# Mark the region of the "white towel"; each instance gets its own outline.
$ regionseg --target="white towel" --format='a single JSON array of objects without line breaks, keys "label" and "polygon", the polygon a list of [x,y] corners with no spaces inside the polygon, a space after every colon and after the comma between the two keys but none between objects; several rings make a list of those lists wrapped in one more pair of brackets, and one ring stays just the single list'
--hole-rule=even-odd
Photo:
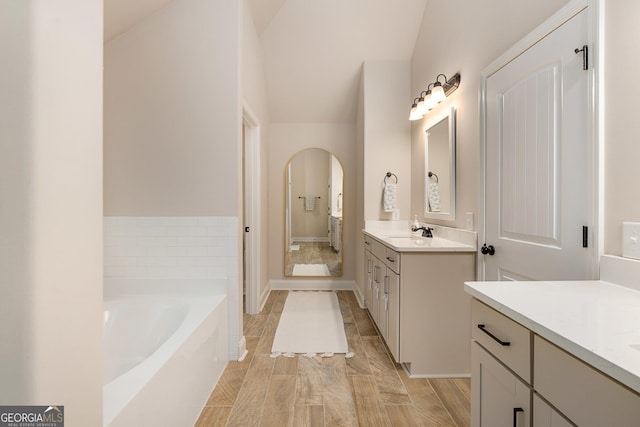
[{"label": "white towel", "polygon": [[389,183],[384,183],[383,200],[383,206],[385,212],[394,212],[396,207],[397,189],[397,184]]},{"label": "white towel", "polygon": [[316,197],[308,196],[306,197],[305,198],[305,211],[313,211],[315,208],[316,201]]},{"label": "white towel", "polygon": [[428,211],[433,212],[440,212],[441,208],[440,207],[440,197],[439,188],[437,183],[430,183],[427,188],[428,202]]}]

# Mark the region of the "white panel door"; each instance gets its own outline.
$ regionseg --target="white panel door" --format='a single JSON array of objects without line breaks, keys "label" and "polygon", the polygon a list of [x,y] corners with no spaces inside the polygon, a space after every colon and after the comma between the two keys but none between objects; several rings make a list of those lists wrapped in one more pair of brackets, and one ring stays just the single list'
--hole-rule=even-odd
[{"label": "white panel door", "polygon": [[588,15],[585,9],[560,26],[486,79],[485,244],[495,247],[495,255],[484,254],[484,280],[554,280],[592,278],[595,246],[592,242],[583,248],[583,234],[590,238],[593,225],[593,147],[590,130],[590,71],[583,70],[583,53],[574,50],[587,44]]}]

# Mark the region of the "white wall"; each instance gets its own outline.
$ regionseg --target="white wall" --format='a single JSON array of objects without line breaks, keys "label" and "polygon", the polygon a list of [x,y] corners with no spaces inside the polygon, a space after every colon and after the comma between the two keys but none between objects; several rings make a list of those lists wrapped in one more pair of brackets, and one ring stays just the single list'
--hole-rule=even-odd
[{"label": "white wall", "polygon": [[[496,58],[568,2],[567,0],[550,0],[542,2],[533,2],[506,0],[490,0],[482,2],[470,2],[463,0],[430,0],[427,4],[420,32],[415,47],[411,64],[411,99],[416,97],[442,72],[449,78],[458,71],[461,75],[460,88],[423,119],[412,123],[411,133],[412,147],[411,158],[412,182],[411,211],[422,219],[424,210],[424,132],[432,123],[432,118],[454,104],[457,109],[457,156],[456,160],[457,180],[456,222],[431,220],[429,222],[465,228],[465,212],[474,212],[477,219],[479,202],[479,104],[478,100],[480,71]],[[443,11],[450,11],[450,19],[433,19]],[[411,102],[408,98],[403,110],[408,117]]]},{"label": "white wall", "polygon": [[67,427],[101,425],[102,415],[102,265],[102,2],[93,0],[0,2],[0,50],[4,64],[0,79],[0,255],[0,341],[0,401],[4,405],[64,405]]},{"label": "white wall", "polygon": [[269,276],[271,280],[284,278],[284,264],[285,218],[284,214],[285,200],[285,168],[292,156],[306,148],[322,148],[334,154],[342,164],[344,171],[343,245],[343,280],[355,280],[355,238],[360,236],[360,225],[356,223],[355,214],[356,203],[355,146],[356,130],[354,125],[344,124],[304,124],[272,123],[270,127],[269,144],[269,241],[270,248],[269,261]]},{"label": "white wall", "polygon": [[235,1],[175,0],[125,33],[105,44],[105,215],[160,216],[238,215],[240,114],[239,99],[239,25],[238,6]]},{"label": "white wall", "polygon": [[606,93],[605,102],[605,163],[604,253],[622,255],[622,221],[631,221],[640,222],[640,179],[640,168],[637,163],[640,158],[640,144],[638,138],[640,131],[640,122],[637,115],[640,110],[640,82],[638,78],[640,71],[640,58],[635,54],[640,36],[636,17],[640,16],[640,2],[617,2],[607,1],[605,5],[605,32],[606,68],[604,89]]}]

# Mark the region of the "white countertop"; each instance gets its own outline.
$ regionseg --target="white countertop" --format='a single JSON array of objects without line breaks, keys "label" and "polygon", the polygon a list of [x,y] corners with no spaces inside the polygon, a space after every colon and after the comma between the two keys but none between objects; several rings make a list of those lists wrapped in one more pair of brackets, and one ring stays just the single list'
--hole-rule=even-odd
[{"label": "white countertop", "polygon": [[476,247],[471,245],[448,239],[436,236],[431,238],[418,236],[408,232],[393,233],[387,234],[383,232],[377,232],[369,230],[362,230],[365,234],[370,236],[399,252],[476,252]]},{"label": "white countertop", "polygon": [[466,282],[465,289],[468,293],[553,343],[634,390],[640,393],[640,291],[602,281],[568,281],[504,282]]}]

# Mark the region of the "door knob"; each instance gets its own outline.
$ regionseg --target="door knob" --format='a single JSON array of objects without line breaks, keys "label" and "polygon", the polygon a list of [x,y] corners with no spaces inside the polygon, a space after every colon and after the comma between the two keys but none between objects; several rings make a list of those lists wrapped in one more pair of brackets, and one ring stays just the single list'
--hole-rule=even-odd
[{"label": "door knob", "polygon": [[484,255],[488,254],[492,257],[495,253],[495,249],[493,245],[489,245],[487,246],[485,242],[481,248],[481,253]]}]

